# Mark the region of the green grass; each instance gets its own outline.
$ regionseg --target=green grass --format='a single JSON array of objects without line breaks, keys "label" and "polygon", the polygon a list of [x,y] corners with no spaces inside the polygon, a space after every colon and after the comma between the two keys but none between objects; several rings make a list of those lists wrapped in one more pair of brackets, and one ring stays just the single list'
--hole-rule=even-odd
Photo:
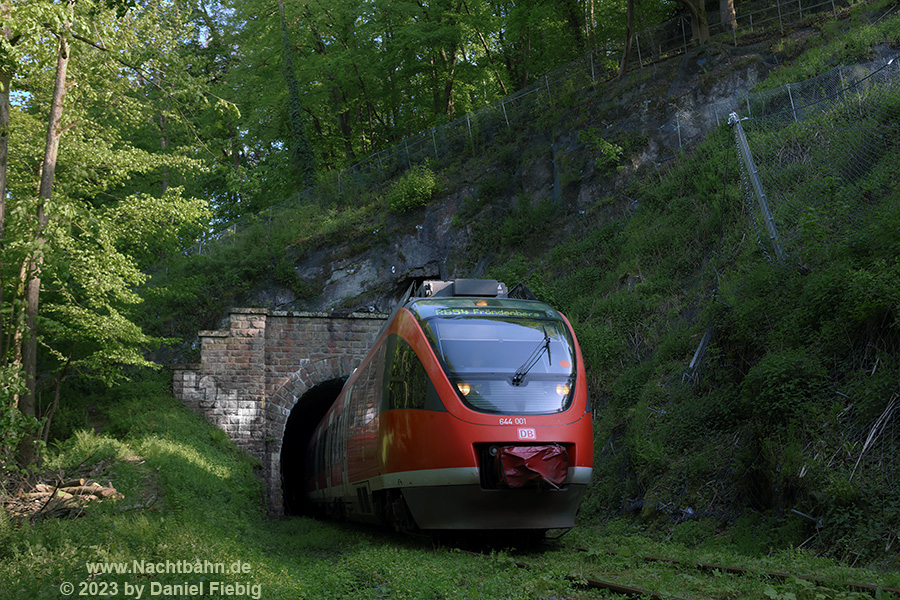
[{"label": "green grass", "polygon": [[[845,18],[838,20],[828,19],[815,25],[815,31],[804,41],[799,43],[789,38],[776,43],[772,50],[785,54],[787,63],[759,84],[754,91],[764,91],[817,76],[837,66],[867,61],[873,59],[873,47],[880,44],[896,45],[900,38],[900,21],[889,14],[897,15],[893,0],[879,0],[872,2],[860,3],[849,10]],[[881,18],[872,15],[879,15],[886,10],[888,15]]]},{"label": "green grass", "polygon": [[[223,435],[166,394],[163,386],[143,382],[140,397],[126,388],[95,409],[97,424],[117,430],[116,434],[79,430],[50,457],[46,467],[64,471],[99,463],[108,466],[101,476],[125,495],[122,499],[93,504],[81,518],[18,523],[0,519],[0,598],[59,599],[61,585],[68,581],[78,591],[108,592],[106,597],[135,598],[137,586],[143,586],[145,599],[154,588],[160,598],[170,586],[204,585],[204,598],[258,597],[276,599],[380,598],[389,599],[465,598],[476,599],[591,598],[597,595],[578,586],[578,577],[609,579],[679,596],[702,597],[761,597],[770,588],[786,597],[847,599],[855,597],[839,588],[815,587],[815,595],[799,582],[773,582],[759,577],[705,576],[688,568],[641,561],[647,555],[820,576],[837,581],[872,581],[885,585],[900,585],[900,576],[848,568],[801,551],[761,551],[734,537],[768,540],[764,523],[726,529],[714,521],[693,521],[661,529],[626,520],[612,520],[602,527],[580,526],[562,540],[539,551],[498,548],[480,557],[377,529],[297,518],[273,522],[263,517],[256,462],[234,447]],[[135,562],[165,565],[166,561],[186,572],[184,565],[222,564],[227,571],[237,564],[239,573],[168,572],[89,575],[89,563],[118,563],[134,569]],[[210,593],[211,581],[233,586],[239,593]],[[175,597],[195,597],[172,588]],[[520,569],[517,562],[532,564],[538,568]],[[574,552],[571,547],[585,547],[588,552]]]},{"label": "green grass", "polygon": [[[127,586],[146,585],[145,598],[151,585],[206,584],[205,597],[233,597],[227,594],[210,594],[209,583],[214,580],[260,590],[263,598],[530,598],[568,594],[570,585],[558,574],[548,578],[543,573],[525,577],[512,565],[497,566],[493,561],[447,550],[435,551],[416,540],[391,536],[383,531],[299,518],[275,522],[264,518],[257,462],[231,444],[224,435],[166,394],[164,386],[144,383],[140,387],[144,397],[122,389],[94,412],[96,422],[118,434],[80,430],[52,451],[45,467],[55,472],[106,464],[100,478],[123,493],[125,498],[89,505],[82,518],[17,522],[4,515],[0,522],[0,598],[61,598],[60,585],[70,581],[79,590],[102,584],[108,593],[114,583],[121,599]],[[88,564],[98,562],[133,565],[134,561],[153,563],[220,563],[228,567],[238,562],[249,565],[249,572],[225,575],[186,573],[88,575]]]}]

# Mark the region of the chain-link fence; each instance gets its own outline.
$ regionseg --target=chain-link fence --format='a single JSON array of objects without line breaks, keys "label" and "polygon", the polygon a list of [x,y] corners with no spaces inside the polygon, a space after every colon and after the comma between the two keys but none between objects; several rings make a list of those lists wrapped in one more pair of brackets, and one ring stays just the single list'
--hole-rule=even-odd
[{"label": "chain-link fence", "polygon": [[[900,54],[853,67],[840,66],[815,78],[762,93],[748,95],[740,112],[747,116],[732,115],[746,198],[759,245],[769,260],[806,273],[840,263],[866,265],[847,273],[859,271],[862,281],[844,283],[844,288],[869,299],[860,305],[872,307],[865,331],[845,331],[846,337],[853,341],[846,357],[838,357],[842,371],[854,381],[867,380],[863,393],[856,396],[845,394],[848,406],[838,420],[839,451],[829,458],[828,466],[841,465],[855,474],[863,470],[883,483],[885,489],[895,489],[900,466],[900,389],[900,332],[895,311],[896,306],[892,263],[895,259],[899,227],[897,174],[900,170]],[[870,406],[867,414],[859,406]]]},{"label": "chain-link fence", "polygon": [[[340,196],[358,190],[375,189],[416,164],[474,154],[501,134],[533,128],[535,119],[557,97],[588,88],[617,74],[623,44],[616,42],[595,49],[557,70],[547,74],[520,91],[444,125],[420,132],[391,147],[378,152],[342,171],[316,188],[306,190],[252,217],[234,223],[185,251],[186,255],[205,253],[209,246],[238,233],[243,229],[271,219],[282,210],[313,201],[324,193],[336,193]],[[853,4],[851,0],[762,0],[736,4],[736,26],[722,25],[719,13],[707,13],[711,35],[723,35],[737,43],[742,35],[762,29],[784,28],[802,21],[814,13],[830,10],[836,15],[838,9]],[[686,52],[693,45],[690,18],[679,17],[635,34],[633,54],[638,68],[644,68],[658,60]],[[665,144],[673,153],[693,141],[699,140],[713,127],[722,122],[735,107],[728,103],[705,106],[691,113],[673,108],[671,117],[662,128],[645,132],[652,139],[662,137],[672,141]]]},{"label": "chain-link fence", "polygon": [[872,218],[865,200],[889,194],[900,162],[900,102],[897,97],[900,84],[900,58],[890,58],[851,67],[839,66],[817,77],[762,93],[747,95],[742,112],[749,116],[733,116],[739,150],[744,158],[741,163],[743,178],[760,245],[770,258],[805,265],[829,260],[835,241],[843,242],[859,230],[858,221]]}]

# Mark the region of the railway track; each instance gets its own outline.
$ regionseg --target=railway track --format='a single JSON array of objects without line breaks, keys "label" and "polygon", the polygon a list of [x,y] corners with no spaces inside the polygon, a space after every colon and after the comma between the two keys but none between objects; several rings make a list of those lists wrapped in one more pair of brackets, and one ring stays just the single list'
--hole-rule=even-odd
[{"label": "railway track", "polygon": [[[797,575],[781,572],[756,570],[740,567],[698,562],[692,562],[668,558],[645,555],[639,557],[642,561],[650,563],[661,563],[708,572],[724,573],[741,576],[753,575],[781,581],[800,580],[819,586],[831,588],[842,588],[850,591],[865,592],[877,597],[887,595],[900,598],[900,588],[895,588],[860,582],[839,582],[806,575]],[[587,553],[591,550],[581,547],[570,547],[571,550]]]},{"label": "railway track", "polygon": [[[783,582],[798,580],[826,589],[866,593],[875,598],[900,598],[900,588],[895,588],[860,582],[839,582],[806,575],[796,575],[780,572],[756,570],[733,566],[687,561],[651,556],[631,557],[646,563],[658,563],[673,566],[677,568],[696,570],[712,574],[726,574],[738,576],[755,576]],[[689,600],[683,597],[656,591],[618,581],[611,581],[592,576],[581,576],[571,575],[566,577],[577,586],[632,598],[659,600]],[[513,560],[512,564],[519,568],[533,570],[542,570],[544,566]],[[565,546],[560,549],[567,549],[575,552],[590,553],[589,549],[572,546]],[[486,554],[467,550],[460,550],[474,556],[486,557]],[[615,552],[605,552],[609,555],[621,555]]]}]

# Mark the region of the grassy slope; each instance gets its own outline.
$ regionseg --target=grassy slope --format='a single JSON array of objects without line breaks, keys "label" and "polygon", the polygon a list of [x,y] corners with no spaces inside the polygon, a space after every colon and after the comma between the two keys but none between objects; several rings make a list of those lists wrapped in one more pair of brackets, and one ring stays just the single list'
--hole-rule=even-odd
[{"label": "grassy slope", "polygon": [[[809,590],[800,582],[783,583],[756,577],[697,577],[689,570],[642,563],[636,556],[653,555],[815,575],[837,581],[868,581],[900,587],[898,576],[854,569],[798,551],[781,551],[762,556],[747,544],[766,539],[751,535],[714,534],[708,523],[688,522],[675,528],[670,541],[654,541],[644,525],[614,520],[602,529],[583,527],[568,535],[566,542],[591,549],[587,554],[561,548],[535,551],[500,550],[487,557],[475,557],[412,538],[397,537],[381,531],[297,518],[284,521],[266,521],[262,512],[254,463],[216,430],[178,404],[166,392],[163,380],[128,385],[90,407],[96,427],[106,427],[107,433],[79,432],[52,454],[51,467],[65,471],[100,463],[107,466],[101,477],[124,493],[124,498],[90,506],[81,518],[68,520],[49,519],[32,523],[0,520],[0,598],[60,598],[63,581],[80,587],[117,584],[119,593],[106,597],[135,598],[124,593],[127,585],[145,585],[143,598],[149,597],[150,585],[205,584],[204,597],[260,597],[268,599],[386,598],[465,598],[480,599],[589,598],[597,596],[574,586],[565,575],[606,576],[617,573],[624,582],[684,597],[778,597],[855,598],[852,594],[828,587]],[[119,563],[181,561],[248,565],[245,574],[150,574],[88,575],[87,564],[101,561]],[[210,594],[210,581],[247,585],[245,593]],[[515,561],[542,564],[543,570],[517,569]],[[163,591],[163,597],[192,597]]]},{"label": "grassy slope", "polygon": [[[600,209],[593,224],[583,228],[581,235],[538,255],[522,249],[492,271],[499,279],[524,281],[572,319],[584,350],[597,411],[598,476],[583,516],[588,521],[630,509],[668,533],[672,516],[687,509],[758,532],[770,541],[761,547],[798,544],[850,561],[862,557],[896,569],[900,514],[896,438],[882,438],[881,458],[856,471],[855,465],[867,433],[897,393],[900,346],[897,251],[900,245],[897,219],[900,187],[875,170],[857,177],[852,188],[837,190],[825,179],[795,192],[801,199],[847,197],[853,208],[853,231],[847,231],[842,210],[827,202],[807,215],[801,242],[807,252],[805,265],[784,268],[768,263],[759,250],[741,192],[732,132],[724,126],[663,172],[648,173],[609,200],[626,216],[611,219]],[[891,3],[872,3],[837,23],[821,22],[810,32],[774,44],[785,64],[759,86],[768,89],[819,74],[839,64],[868,60],[872,46],[900,41],[900,21]],[[683,385],[683,375],[709,323],[716,331],[695,386]],[[895,148],[886,150],[880,163],[897,165],[900,155]],[[521,211],[506,220],[532,218]],[[799,515],[794,510],[823,519],[819,522]]]},{"label": "grassy slope", "polygon": [[[263,599],[312,599],[374,597],[409,598],[436,597],[532,598],[542,594],[561,594],[568,586],[558,575],[522,577],[511,564],[499,569],[495,565],[453,552],[427,553],[414,541],[384,537],[383,533],[298,518],[277,523],[263,518],[260,483],[254,472],[254,461],[233,446],[224,435],[181,406],[167,392],[163,381],[151,381],[117,390],[118,397],[95,403],[91,409],[95,425],[108,429],[103,435],[82,430],[60,446],[48,465],[65,472],[102,462],[108,465],[101,476],[125,495],[123,499],[90,505],[81,519],[16,522],[0,512],[0,598],[61,598],[60,585],[67,581],[79,586],[86,583],[118,583],[119,598],[125,597],[125,584],[148,586],[143,597],[148,597],[150,583],[176,584],[218,581],[260,586]],[[210,561],[230,566],[237,561],[250,565],[248,573],[235,575],[183,574],[88,576],[86,564],[97,561],[140,562]],[[207,586],[204,597],[235,597],[210,593]]]}]

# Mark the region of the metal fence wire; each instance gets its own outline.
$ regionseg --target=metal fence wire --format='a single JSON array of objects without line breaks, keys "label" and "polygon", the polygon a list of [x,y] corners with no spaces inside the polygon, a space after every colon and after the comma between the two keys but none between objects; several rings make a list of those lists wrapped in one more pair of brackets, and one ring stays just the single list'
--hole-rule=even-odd
[{"label": "metal fence wire", "polygon": [[[885,260],[894,260],[890,248],[896,248],[898,194],[895,180],[900,169],[900,54],[853,67],[840,66],[815,78],[746,97],[740,111],[747,116],[732,115],[744,190],[758,242],[768,260],[807,272],[870,251],[875,262],[883,249]],[[846,395],[848,407],[840,417],[839,451],[827,459],[829,467],[839,465],[856,475],[863,471],[882,484],[883,489],[895,491],[900,467],[900,329],[891,310],[872,320],[866,331],[854,333],[854,346],[843,362],[846,372],[884,378],[878,401],[868,403],[869,413],[859,408],[867,400]],[[873,280],[865,293],[887,297],[893,292],[878,287],[878,264],[872,268]]]},{"label": "metal fence wire", "polygon": [[839,66],[816,78],[747,96],[743,112],[749,116],[733,115],[744,185],[760,244],[771,258],[809,267],[832,259],[836,241],[846,242],[848,237],[863,229],[862,224],[873,217],[871,200],[889,195],[900,157],[900,60],[899,56],[852,67]]},{"label": "metal fence wire", "polygon": [[[408,137],[397,144],[374,154],[334,175],[335,181],[324,182],[316,188],[307,189],[258,214],[233,223],[186,250],[184,255],[203,254],[213,245],[258,224],[269,220],[282,211],[313,202],[328,189],[337,188],[338,195],[362,189],[375,189],[417,164],[476,154],[499,135],[533,128],[535,119],[557,98],[576,91],[585,90],[616,75],[623,43],[616,41],[592,50],[563,67],[543,76],[522,90],[444,125],[429,129]],[[837,10],[855,3],[851,0],[761,0],[754,2],[736,2],[736,26],[732,28],[721,23],[717,12],[708,12],[710,35],[723,35],[737,44],[740,37],[765,29],[784,28],[802,21],[815,13],[830,11],[836,16]],[[729,102],[694,109],[691,113],[672,107],[671,117],[662,129],[644,132],[651,138],[665,138],[663,146],[675,153],[678,149],[698,141],[737,108]],[[684,53],[693,46],[690,21],[687,17],[677,17],[663,24],[635,33],[633,53],[636,68],[644,68],[661,59]]]}]

